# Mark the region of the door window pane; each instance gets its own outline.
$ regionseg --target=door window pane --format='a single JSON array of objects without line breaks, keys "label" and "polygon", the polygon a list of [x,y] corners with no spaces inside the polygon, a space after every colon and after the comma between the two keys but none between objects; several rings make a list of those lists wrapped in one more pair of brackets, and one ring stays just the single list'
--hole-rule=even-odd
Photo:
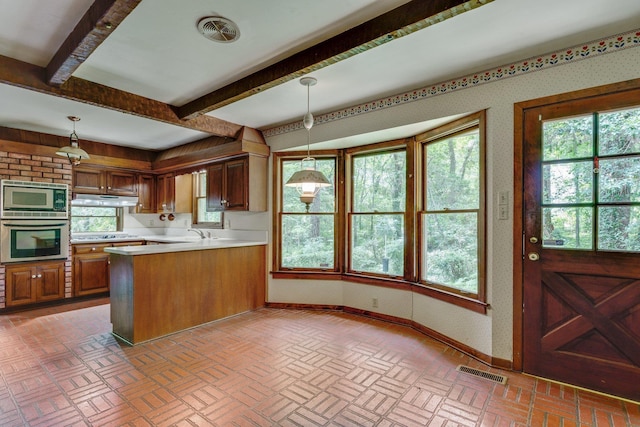
[{"label": "door window pane", "polygon": [[470,213],[440,213],[423,215],[424,230],[422,238],[424,243],[423,269],[426,273],[424,279],[431,283],[439,284],[454,288],[464,292],[476,293],[478,288],[478,215],[475,211]]},{"label": "door window pane", "polygon": [[593,220],[593,209],[590,207],[565,207],[561,208],[542,208],[543,247],[548,248],[573,249],[583,249],[588,250],[593,248],[593,236],[592,232]]},{"label": "door window pane", "polygon": [[334,269],[334,215],[294,214],[282,214],[282,268],[295,268]]},{"label": "door window pane", "polygon": [[589,203],[593,201],[593,161],[587,161],[585,162],[576,162],[545,164],[543,166],[543,203],[548,204],[571,203]]},{"label": "door window pane", "polygon": [[627,154],[640,153],[640,108],[624,110],[599,114],[599,155],[604,156],[604,155]]},{"label": "door window pane", "polygon": [[635,156],[620,158],[600,159],[599,164],[599,202],[604,203],[640,202],[640,157]]},{"label": "door window pane", "polygon": [[598,249],[604,250],[621,251],[640,252],[640,206],[621,206],[613,207],[605,206],[598,209]]},{"label": "door window pane", "polygon": [[467,133],[448,138],[429,144],[425,150],[427,170],[426,179],[426,193],[427,210],[478,209],[480,193],[479,188],[479,134],[475,130]]},{"label": "door window pane", "polygon": [[373,215],[352,215],[352,240],[351,269],[355,271],[402,276],[404,268],[404,214],[389,215],[385,214]]},{"label": "door window pane", "polygon": [[543,124],[543,161],[571,159],[589,157],[593,155],[593,118],[590,114],[589,116],[579,117],[568,119],[545,121]]}]

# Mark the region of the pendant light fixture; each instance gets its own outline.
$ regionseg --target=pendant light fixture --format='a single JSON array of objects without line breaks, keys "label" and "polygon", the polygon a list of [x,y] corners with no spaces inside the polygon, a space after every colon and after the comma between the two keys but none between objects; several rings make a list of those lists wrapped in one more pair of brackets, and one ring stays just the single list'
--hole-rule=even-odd
[{"label": "pendant light fixture", "polygon": [[89,159],[90,157],[87,152],[80,148],[78,144],[79,139],[76,133],[75,128],[75,123],[81,119],[75,116],[68,116],[68,119],[73,122],[73,130],[69,137],[70,146],[62,147],[55,154],[63,157],[67,157],[71,164],[75,165],[79,165],[82,159]]},{"label": "pendant light fixture", "polygon": [[316,170],[316,160],[310,156],[310,130],[314,123],[313,115],[310,112],[309,97],[309,88],[317,83],[316,79],[312,77],[305,77],[299,80],[301,84],[307,87],[307,112],[303,119],[303,124],[307,131],[307,156],[301,160],[301,170],[295,172],[284,186],[295,187],[300,195],[300,199],[306,206],[306,212],[309,212],[310,205],[314,200],[321,188],[331,186],[331,182],[326,178],[322,172]]}]

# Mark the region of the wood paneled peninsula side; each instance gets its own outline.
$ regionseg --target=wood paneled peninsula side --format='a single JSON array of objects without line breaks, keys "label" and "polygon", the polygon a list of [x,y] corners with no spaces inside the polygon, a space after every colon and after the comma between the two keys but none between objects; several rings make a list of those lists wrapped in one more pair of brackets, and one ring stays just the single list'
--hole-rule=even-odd
[{"label": "wood paneled peninsula side", "polygon": [[265,240],[203,239],[196,242],[157,245],[104,248],[111,254],[110,279],[111,320],[113,327],[113,334],[131,344],[136,344],[216,320],[264,306],[266,281],[266,237]]}]

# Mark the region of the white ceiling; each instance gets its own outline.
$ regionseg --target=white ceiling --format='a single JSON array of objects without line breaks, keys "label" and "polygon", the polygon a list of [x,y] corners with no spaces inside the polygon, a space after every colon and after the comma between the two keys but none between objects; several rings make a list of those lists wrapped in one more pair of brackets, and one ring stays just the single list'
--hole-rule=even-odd
[{"label": "white ceiling", "polygon": [[[403,4],[409,0],[269,0],[188,0],[142,0],[134,10],[75,72],[73,76],[176,106],[180,106]],[[487,4],[312,73],[319,83],[311,88],[311,109],[317,115],[402,92],[640,27],[640,0],[496,0]],[[67,136],[72,128],[67,115],[82,117],[76,128],[80,138],[126,146],[154,149],[163,149],[203,138],[208,134],[0,83],[0,126]],[[69,33],[91,5],[92,0],[0,0],[0,55],[45,67]],[[306,111],[306,88],[293,80],[208,113],[212,117],[263,130],[301,119]],[[219,14],[239,25],[241,36],[237,42],[225,44],[212,42],[201,36],[196,27],[199,18]],[[376,139],[373,134],[364,139]]]}]

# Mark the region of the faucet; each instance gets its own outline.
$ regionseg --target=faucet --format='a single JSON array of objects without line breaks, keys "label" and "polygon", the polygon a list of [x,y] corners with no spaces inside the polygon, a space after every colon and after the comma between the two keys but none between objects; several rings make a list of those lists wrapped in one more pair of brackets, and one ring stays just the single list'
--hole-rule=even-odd
[{"label": "faucet", "polygon": [[200,237],[201,239],[205,239],[205,235],[203,231],[199,229],[191,228],[187,229],[187,232],[190,231],[196,232]]}]

